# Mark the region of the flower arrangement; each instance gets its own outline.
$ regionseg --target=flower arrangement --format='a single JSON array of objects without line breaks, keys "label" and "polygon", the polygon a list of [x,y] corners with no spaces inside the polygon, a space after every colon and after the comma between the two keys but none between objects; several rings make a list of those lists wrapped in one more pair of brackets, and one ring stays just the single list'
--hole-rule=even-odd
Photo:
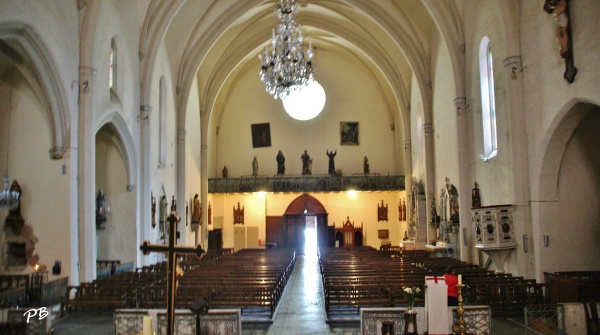
[{"label": "flower arrangement", "polygon": [[413,309],[414,305],[414,301],[418,299],[417,296],[420,292],[420,288],[418,287],[403,287],[404,294],[404,298],[408,303],[408,308],[410,312]]}]

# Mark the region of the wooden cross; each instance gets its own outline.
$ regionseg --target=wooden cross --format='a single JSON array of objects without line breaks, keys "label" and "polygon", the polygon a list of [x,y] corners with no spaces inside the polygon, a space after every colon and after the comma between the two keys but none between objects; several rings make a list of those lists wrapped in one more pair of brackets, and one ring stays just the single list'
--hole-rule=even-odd
[{"label": "wooden cross", "polygon": [[174,335],[174,308],[176,275],[177,259],[177,253],[194,253],[199,257],[205,253],[205,251],[200,244],[196,248],[188,247],[184,247],[176,246],[176,225],[180,220],[179,216],[176,214],[174,200],[168,220],[169,226],[169,245],[153,245],[148,241],[144,241],[140,248],[144,255],[147,255],[151,252],[164,252],[168,253],[167,286],[167,330],[169,335]]}]

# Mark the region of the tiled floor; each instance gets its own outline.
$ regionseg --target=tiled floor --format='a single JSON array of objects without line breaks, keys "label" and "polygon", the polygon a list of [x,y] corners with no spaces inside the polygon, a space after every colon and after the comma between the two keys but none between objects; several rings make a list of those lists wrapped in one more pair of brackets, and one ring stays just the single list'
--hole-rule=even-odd
[{"label": "tiled floor", "polygon": [[[274,321],[271,325],[243,325],[243,335],[304,335],[346,334],[350,335],[360,334],[360,328],[359,324],[330,327],[325,321],[322,283],[320,279],[316,256],[297,257],[296,265],[277,309]],[[113,311],[104,310],[99,312],[95,310],[75,311],[62,318],[56,319],[53,325],[55,335],[105,335],[114,334]],[[503,334],[518,335],[525,334],[525,329],[516,321],[509,319],[493,318],[492,323],[492,334],[505,335]]]}]

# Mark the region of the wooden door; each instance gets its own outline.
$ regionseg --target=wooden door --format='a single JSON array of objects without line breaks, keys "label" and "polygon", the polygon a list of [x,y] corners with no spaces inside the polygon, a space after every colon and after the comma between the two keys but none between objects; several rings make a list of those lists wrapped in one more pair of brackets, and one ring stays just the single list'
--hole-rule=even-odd
[{"label": "wooden door", "polygon": [[254,226],[249,226],[251,227],[247,227],[247,240],[246,247],[250,249],[254,249],[258,248],[258,241],[259,231],[258,227]]},{"label": "wooden door", "polygon": [[285,225],[283,216],[266,216],[266,239],[265,243],[277,243],[278,246],[284,246],[284,235]]},{"label": "wooden door", "polygon": [[245,227],[234,227],[234,251],[236,252],[242,249],[246,248],[246,232]]}]

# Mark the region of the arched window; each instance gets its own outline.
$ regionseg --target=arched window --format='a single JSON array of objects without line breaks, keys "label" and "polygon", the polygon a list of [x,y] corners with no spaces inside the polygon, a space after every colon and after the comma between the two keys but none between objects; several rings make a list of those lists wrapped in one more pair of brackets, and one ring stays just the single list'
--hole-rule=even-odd
[{"label": "arched window", "polygon": [[481,42],[479,52],[480,76],[480,81],[482,105],[483,142],[484,152],[480,157],[483,161],[487,161],[497,155],[497,137],[496,114],[495,106],[494,85],[493,65],[491,45],[489,38],[485,35]]},{"label": "arched window", "polygon": [[159,167],[166,167],[167,136],[167,90],[165,76],[161,76],[159,84],[159,156]]},{"label": "arched window", "polygon": [[109,58],[109,85],[110,91],[112,94],[116,94],[116,83],[117,77],[116,73],[117,65],[117,54],[115,38],[113,37],[111,40],[111,48]]}]

